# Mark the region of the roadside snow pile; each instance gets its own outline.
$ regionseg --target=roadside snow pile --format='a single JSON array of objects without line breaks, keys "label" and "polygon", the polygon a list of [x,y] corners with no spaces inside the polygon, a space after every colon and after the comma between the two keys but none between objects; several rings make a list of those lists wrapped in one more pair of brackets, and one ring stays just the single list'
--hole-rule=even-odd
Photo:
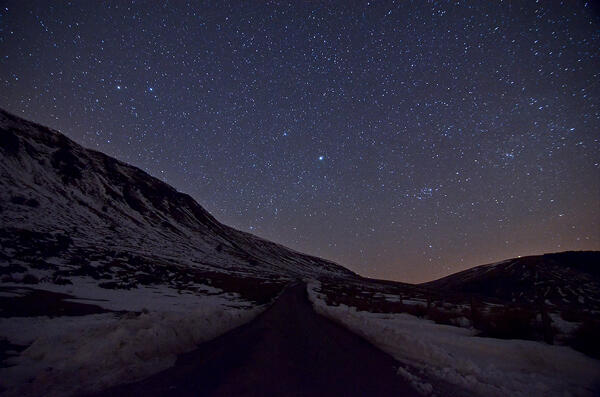
[{"label": "roadside snow pile", "polygon": [[[521,340],[505,340],[477,337],[474,330],[438,324],[406,314],[387,314],[362,312],[346,305],[328,306],[317,291],[321,288],[317,281],[308,285],[309,296],[317,312],[343,324],[408,366],[399,370],[399,374],[412,382],[418,390],[424,394],[436,393],[429,384],[421,382],[418,373],[422,371],[428,377],[440,379],[466,389],[475,395],[486,396],[532,396],[536,395],[553,396],[595,396],[600,390],[600,362],[564,346],[553,346],[538,342]],[[409,372],[409,368],[417,369],[416,373]]]},{"label": "roadside snow pile", "polygon": [[[209,340],[254,318],[264,308],[251,306],[224,294],[209,296],[182,296],[186,310],[167,310],[163,308],[118,314],[111,313],[74,317],[28,317],[0,319],[0,336],[15,344],[32,344],[19,355],[4,362],[12,367],[0,368],[0,384],[7,389],[5,396],[64,396],[100,390],[113,385],[142,379],[173,365],[178,354],[193,350],[198,344]],[[111,302],[103,302],[110,306],[128,306]],[[177,292],[173,291],[172,298],[176,298]],[[139,297],[140,291],[131,293]]]}]

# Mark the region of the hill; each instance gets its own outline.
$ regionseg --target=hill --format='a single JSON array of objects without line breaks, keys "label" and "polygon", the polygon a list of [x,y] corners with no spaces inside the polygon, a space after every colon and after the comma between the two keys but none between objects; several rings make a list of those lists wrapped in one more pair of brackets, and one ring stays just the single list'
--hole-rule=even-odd
[{"label": "hill", "polygon": [[[3,282],[34,284],[41,280],[45,283],[68,284],[73,276],[93,278],[101,287],[129,289],[142,285],[160,284],[185,289],[198,282],[212,284],[236,292],[242,292],[249,279],[264,280],[283,280],[304,277],[334,276],[355,277],[352,272],[332,262],[300,253],[220,223],[189,196],[136,168],[96,151],[84,148],[58,132],[0,111],[0,259],[2,263]],[[230,278],[229,286],[224,280]]]},{"label": "hill", "polygon": [[479,266],[430,282],[422,284],[422,286],[440,291],[467,294],[472,294],[482,297],[496,299],[507,303],[520,304],[531,304],[542,303],[553,306],[564,307],[581,304],[592,310],[600,310],[600,252],[588,251],[574,252],[572,251],[511,259],[497,263]]}]

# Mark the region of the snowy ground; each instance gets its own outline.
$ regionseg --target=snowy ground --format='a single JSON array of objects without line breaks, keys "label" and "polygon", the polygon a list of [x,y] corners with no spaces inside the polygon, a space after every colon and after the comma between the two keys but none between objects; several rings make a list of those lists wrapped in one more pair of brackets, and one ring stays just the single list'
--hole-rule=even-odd
[{"label": "snowy ground", "polygon": [[[108,290],[97,287],[93,279],[74,280],[74,285],[62,286],[48,284],[34,286],[55,292],[67,293],[77,297],[68,301],[97,305],[114,312],[77,316],[50,317],[46,316],[0,318],[0,339],[6,339],[10,344],[28,346],[21,354],[6,360],[0,369],[0,384],[7,389],[5,396],[63,396],[98,390],[117,384],[141,379],[173,365],[178,354],[191,350],[200,343],[213,338],[252,319],[263,309],[241,300],[236,294],[226,293],[210,286],[197,285],[198,294],[182,293],[177,290],[162,286],[141,288],[129,290]],[[9,297],[27,293],[27,289],[5,289],[2,296]]]},{"label": "snowy ground", "polygon": [[564,346],[554,346],[539,342],[520,340],[506,340],[476,337],[475,330],[439,324],[403,313],[387,314],[360,311],[346,305],[328,306],[320,292],[320,283],[312,282],[308,288],[310,298],[318,312],[343,324],[393,356],[404,365],[397,373],[411,381],[420,392],[426,395],[445,395],[444,390],[437,390],[423,379],[441,379],[480,396],[593,396],[600,392],[600,362]]}]

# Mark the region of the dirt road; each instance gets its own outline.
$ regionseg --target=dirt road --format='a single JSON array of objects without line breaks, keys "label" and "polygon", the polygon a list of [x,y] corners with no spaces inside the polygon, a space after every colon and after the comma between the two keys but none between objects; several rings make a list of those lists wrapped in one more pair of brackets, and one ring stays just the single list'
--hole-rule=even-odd
[{"label": "dirt road", "polygon": [[289,287],[271,307],[253,321],[200,346],[197,350],[180,356],[175,366],[142,381],[109,389],[99,395],[103,396],[224,396],[418,396],[405,380],[396,374],[396,363],[393,358],[346,329],[316,313],[308,300],[305,286],[299,284]]}]

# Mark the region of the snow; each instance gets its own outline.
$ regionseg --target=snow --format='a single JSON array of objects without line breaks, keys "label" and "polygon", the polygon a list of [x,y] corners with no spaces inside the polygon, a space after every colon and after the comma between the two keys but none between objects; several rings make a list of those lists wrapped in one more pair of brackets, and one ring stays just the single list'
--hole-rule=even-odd
[{"label": "snow", "polygon": [[[48,286],[60,293],[68,290],[79,298],[107,299],[102,301],[83,301],[87,303],[99,304],[109,309],[130,310],[129,312],[111,313],[72,317],[21,317],[0,319],[0,337],[19,345],[31,345],[18,356],[6,360],[6,364],[14,366],[0,369],[0,384],[8,389],[5,396],[63,396],[94,391],[124,382],[130,382],[144,378],[173,365],[178,354],[193,350],[197,345],[253,319],[264,307],[252,307],[249,303],[241,301],[232,294],[225,294],[214,288],[205,286],[203,295],[180,294],[165,287],[124,291],[104,290],[82,281],[73,286]],[[139,309],[143,312],[132,312]]]},{"label": "snow", "polygon": [[415,299],[404,299],[403,298],[402,303],[406,305],[417,306],[425,307],[427,306],[427,302],[423,300]]},{"label": "snow", "polygon": [[396,373],[405,379],[410,382],[414,389],[415,389],[421,394],[426,396],[432,394],[433,390],[433,386],[429,383],[425,382],[422,382],[420,378],[416,376],[411,373],[406,369],[402,367],[399,367]]},{"label": "snow", "polygon": [[562,334],[566,335],[570,335],[582,324],[577,322],[570,322],[563,319],[559,313],[548,313],[552,321],[552,325],[559,330]]},{"label": "snow", "polygon": [[450,319],[450,323],[451,322],[455,325],[460,327],[467,328],[471,326],[471,321],[467,318],[463,316],[461,316],[456,318]]},{"label": "snow", "polygon": [[378,293],[376,293],[372,296],[375,298],[384,298],[386,301],[391,302],[402,302],[402,300],[399,296],[390,294]]},{"label": "snow", "polygon": [[10,291],[12,292],[4,291],[0,291],[0,297],[6,297],[10,298],[15,297],[19,297],[23,295],[21,293]]},{"label": "snow", "polygon": [[408,367],[399,370],[399,374],[410,380],[421,393],[429,389],[416,373],[406,373],[411,368],[416,368],[428,377],[440,379],[470,391],[473,395],[486,396],[593,396],[600,391],[600,361],[592,359],[567,347],[549,345],[539,342],[520,340],[505,340],[476,337],[475,330],[439,324],[403,313],[389,314],[362,312],[346,305],[328,306],[317,291],[320,287],[318,282],[312,282],[308,288],[309,296],[318,312],[341,323],[393,356]]},{"label": "snow", "polygon": [[[183,312],[192,311],[199,303],[199,294],[202,299],[203,305],[210,301],[209,296],[222,295],[216,299],[220,302],[224,298],[223,304],[239,307],[248,306],[249,302],[241,301],[236,293],[228,293],[211,286],[199,284],[192,285],[195,293],[188,290],[180,290],[163,285],[141,286],[130,290],[122,289],[109,289],[99,287],[97,281],[87,277],[71,277],[70,280],[74,283],[69,285],[41,284],[34,286],[51,292],[64,293],[76,296],[76,299],[66,299],[70,301],[96,305],[109,310],[115,310],[140,311],[145,309]],[[6,286],[16,286],[21,284],[2,283]]]}]

